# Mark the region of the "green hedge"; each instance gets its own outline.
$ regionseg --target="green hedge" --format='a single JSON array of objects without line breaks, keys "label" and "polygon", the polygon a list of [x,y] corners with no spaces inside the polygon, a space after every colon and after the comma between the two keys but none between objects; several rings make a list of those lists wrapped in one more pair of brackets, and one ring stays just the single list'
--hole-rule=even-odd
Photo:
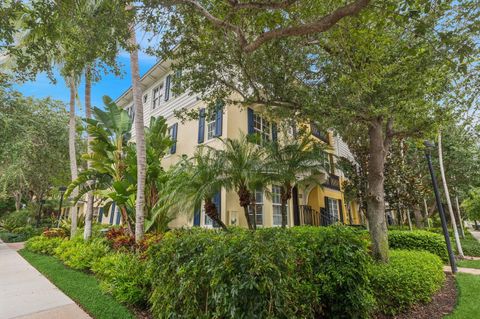
[{"label": "green hedge", "polygon": [[416,303],[430,301],[433,294],[439,290],[445,279],[442,260],[439,257],[428,252],[400,250],[397,251],[393,250],[390,253],[390,262],[386,264],[374,265],[371,280],[373,290],[377,300],[377,308],[379,312],[389,315],[394,315],[406,310]]},{"label": "green hedge", "polygon": [[83,270],[89,270],[95,262],[104,256],[109,252],[109,248],[104,239],[96,238],[86,242],[80,238],[75,238],[75,239],[63,241],[55,250],[56,256],[68,266],[74,269]]},{"label": "green hedge", "polygon": [[92,270],[100,280],[100,286],[103,291],[112,295],[118,301],[130,305],[145,307],[147,304],[148,295],[150,290],[150,284],[149,279],[146,275],[147,264],[145,260],[141,260],[137,255],[129,253],[113,253],[105,256],[96,261],[92,266]]},{"label": "green hedge", "polygon": [[418,230],[414,231],[399,231],[393,230],[388,232],[389,245],[390,249],[420,250],[427,251],[440,257],[444,261],[448,260],[448,256],[446,248],[445,241],[442,235],[434,233],[427,231]]},{"label": "green hedge", "polygon": [[149,257],[152,263],[149,272],[153,288],[150,300],[153,313],[157,318],[241,318],[287,318],[300,317],[305,318],[324,317],[367,318],[374,304],[369,281],[371,260],[368,254],[366,242],[360,232],[344,227],[315,228],[311,227],[297,227],[288,230],[275,228],[263,229],[253,232],[235,229],[228,233],[200,229],[176,230],[168,233],[162,241],[149,249]]},{"label": "green hedge", "polygon": [[62,238],[56,237],[48,238],[44,236],[37,236],[31,238],[26,242],[25,247],[28,250],[32,252],[50,255],[55,255],[55,249],[62,244],[65,240]]}]

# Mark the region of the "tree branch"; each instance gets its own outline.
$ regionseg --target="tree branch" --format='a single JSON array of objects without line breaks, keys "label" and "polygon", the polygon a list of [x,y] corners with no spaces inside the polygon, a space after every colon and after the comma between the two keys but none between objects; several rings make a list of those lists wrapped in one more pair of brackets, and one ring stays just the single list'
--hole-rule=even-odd
[{"label": "tree branch", "polygon": [[[284,27],[271,30],[260,34],[257,38],[248,43],[246,36],[239,26],[230,23],[215,16],[204,7],[196,0],[173,0],[171,4],[187,4],[192,6],[196,11],[202,15],[215,26],[227,30],[234,32],[238,38],[240,46],[245,53],[251,53],[257,49],[263,44],[273,39],[282,38],[293,36],[300,36],[325,32],[331,28],[339,21],[345,17],[355,15],[367,6],[371,0],[357,0],[344,6],[339,8],[315,21],[291,27]],[[298,0],[287,0],[278,3],[270,2],[261,3],[257,2],[239,3],[238,0],[227,0],[234,9],[254,8],[263,9],[278,9],[287,8]]]},{"label": "tree branch", "polygon": [[258,37],[254,41],[243,47],[244,52],[249,53],[254,51],[264,43],[272,39],[293,36],[300,36],[324,32],[328,30],[344,17],[355,15],[369,4],[371,0],[356,0],[356,1],[337,9],[331,13],[322,17],[316,21],[293,27],[287,28],[281,28],[265,32]]},{"label": "tree branch", "polygon": [[270,1],[266,2],[257,2],[239,3],[238,0],[227,0],[228,2],[233,8],[238,9],[283,9],[288,7],[294,3],[298,1],[299,0],[286,0],[282,2],[274,2]]}]

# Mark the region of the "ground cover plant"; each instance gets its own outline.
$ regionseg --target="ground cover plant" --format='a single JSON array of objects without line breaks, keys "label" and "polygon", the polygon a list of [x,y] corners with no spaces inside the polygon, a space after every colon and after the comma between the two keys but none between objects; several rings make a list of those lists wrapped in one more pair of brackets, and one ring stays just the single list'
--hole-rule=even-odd
[{"label": "ground cover plant", "polygon": [[377,310],[382,313],[389,315],[394,315],[408,309],[415,304],[419,302],[430,302],[432,295],[440,289],[445,279],[442,260],[437,256],[425,251],[392,250],[390,253],[390,262],[387,264],[381,264],[373,266],[373,272],[371,278],[372,286],[377,302]]},{"label": "ground cover plant", "polygon": [[66,267],[56,258],[51,256],[36,254],[25,249],[20,251],[20,254],[31,264],[44,275],[62,291],[76,302],[81,305],[84,310],[96,319],[116,319],[120,318],[124,319],[135,318],[133,314],[124,306],[112,297],[103,293],[100,288],[97,280],[89,274]]}]

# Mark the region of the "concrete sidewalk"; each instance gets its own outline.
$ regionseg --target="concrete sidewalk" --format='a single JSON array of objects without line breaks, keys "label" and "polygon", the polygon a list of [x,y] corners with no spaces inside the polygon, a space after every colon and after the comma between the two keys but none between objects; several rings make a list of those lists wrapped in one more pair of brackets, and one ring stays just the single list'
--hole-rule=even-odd
[{"label": "concrete sidewalk", "polygon": [[5,319],[15,318],[30,319],[91,319],[91,317],[87,314],[68,297],[26,261],[15,251],[0,241],[0,318]]}]

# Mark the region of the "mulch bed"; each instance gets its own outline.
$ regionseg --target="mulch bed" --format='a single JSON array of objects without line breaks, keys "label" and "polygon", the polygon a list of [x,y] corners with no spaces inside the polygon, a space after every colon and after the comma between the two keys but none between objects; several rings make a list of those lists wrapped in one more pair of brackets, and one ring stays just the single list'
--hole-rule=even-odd
[{"label": "mulch bed", "polygon": [[435,295],[433,297],[431,302],[427,304],[420,304],[415,306],[408,312],[391,317],[392,316],[378,315],[374,317],[377,319],[413,319],[411,318],[420,319],[442,319],[446,315],[452,312],[456,304],[457,294],[455,280],[451,273],[446,273],[446,281],[442,289]]}]

